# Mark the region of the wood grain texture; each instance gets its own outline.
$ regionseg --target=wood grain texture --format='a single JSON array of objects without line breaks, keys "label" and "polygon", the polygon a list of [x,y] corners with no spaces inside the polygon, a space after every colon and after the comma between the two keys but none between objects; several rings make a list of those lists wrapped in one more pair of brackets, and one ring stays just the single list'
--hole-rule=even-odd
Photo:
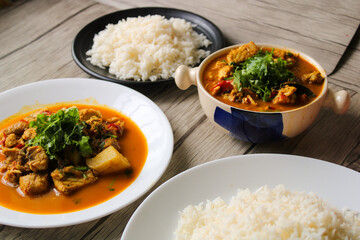
[{"label": "wood grain texture", "polygon": [[[25,40],[17,43],[19,47],[14,47],[15,50],[0,56],[0,72],[7,73],[1,77],[2,83],[0,87],[1,91],[20,85],[41,80],[56,78],[79,77],[88,77],[73,61],[71,55],[71,44],[77,32],[90,21],[109,12],[114,9],[107,6],[87,1],[83,1],[83,7],[77,5],[70,7],[74,3],[81,3],[76,1],[65,2],[66,8],[59,4],[57,8],[50,11],[40,11],[35,13],[45,19],[50,18],[57,14],[63,18],[57,24],[45,25],[39,31],[39,36],[28,42],[23,42],[32,36],[31,32],[22,33]],[[48,8],[52,8],[55,6],[50,2],[44,1],[48,4]],[[72,9],[77,8],[76,14],[71,11],[67,11],[68,7]],[[36,21],[31,24],[36,25],[38,21]],[[69,14],[64,17],[64,13]],[[28,6],[25,3],[23,7]],[[41,7],[45,8],[46,4]],[[63,12],[59,11],[60,8]]]},{"label": "wood grain texture", "polygon": [[[2,37],[0,40],[0,46],[7,46],[0,49],[0,54],[1,58],[19,50],[35,42],[51,31],[55,30],[60,25],[67,20],[77,14],[85,8],[95,4],[94,2],[80,1],[60,1],[53,0],[49,1],[27,1],[23,2],[22,6],[8,12],[4,12],[0,16],[0,30],[2,33]],[[5,22],[9,24],[2,24]],[[60,8],[63,11],[59,11]]]},{"label": "wood grain texture", "polygon": [[[251,41],[259,43],[271,43],[291,47],[309,54],[323,65],[328,74],[333,71],[360,24],[360,2],[355,0],[337,1],[338,0],[322,1],[313,1],[309,0],[301,1],[293,1],[283,0],[279,1],[265,0],[235,0],[213,1],[202,0],[194,1],[160,0],[154,1],[140,0],[133,3],[132,7],[145,7],[150,6],[171,7],[189,11],[200,15],[208,19],[218,26],[223,33],[229,44],[245,43]],[[116,0],[98,0],[98,1],[115,7],[122,10],[130,7],[126,1]]]},{"label": "wood grain texture", "polygon": [[167,180],[185,170],[203,163],[229,156],[246,154],[269,153],[295,154],[330,161],[360,171],[360,80],[360,36],[359,31],[353,36],[359,24],[360,2],[355,0],[285,1],[252,1],[238,0],[213,1],[141,0],[135,1],[121,0],[77,1],[63,0],[59,1],[30,0],[20,1],[8,8],[0,10],[0,92],[23,84],[55,78],[78,77],[90,77],[73,62],[71,55],[71,44],[77,32],[89,22],[105,14],[121,9],[150,6],[179,8],[199,14],[214,22],[222,31],[229,44],[249,41],[268,42],[287,45],[308,53],[323,64],[329,73],[329,88],[335,91],[345,89],[350,93],[352,102],[349,111],[343,115],[337,115],[330,109],[322,109],[313,125],[303,133],[293,139],[269,144],[252,144],[235,139],[212,123],[203,113],[198,99],[196,86],[182,92],[172,83],[144,87],[138,86],[133,88],[148,97],[160,107],[170,121],[174,135],[174,149],[172,158],[165,173],[152,189],[139,199],[127,207],[103,218],[85,223],[67,227],[44,229],[26,229],[0,225],[0,239],[119,239],[131,215],[147,195]]}]

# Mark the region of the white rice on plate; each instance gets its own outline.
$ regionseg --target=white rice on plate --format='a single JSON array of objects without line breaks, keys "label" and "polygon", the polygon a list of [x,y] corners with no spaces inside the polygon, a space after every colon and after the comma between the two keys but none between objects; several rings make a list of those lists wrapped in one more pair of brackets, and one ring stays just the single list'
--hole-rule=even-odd
[{"label": "white rice on plate", "polygon": [[116,24],[108,24],[105,29],[94,36],[92,48],[87,51],[88,59],[92,64],[101,68],[109,67],[109,72],[114,75],[119,79],[132,79],[136,81],[144,81],[148,80],[155,81],[160,78],[167,79],[174,76],[176,68],[180,65],[184,65],[193,66],[199,63],[201,59],[206,57],[211,53],[200,48],[207,47],[212,43],[203,34],[199,34],[193,30],[193,25],[185,20],[178,18],[172,18],[168,19],[159,15],[150,15],[142,17],[131,17],[121,20]]},{"label": "white rice on plate", "polygon": [[254,240],[305,239],[309,240],[316,239],[333,240],[337,239],[348,240],[353,240],[360,239],[360,221],[359,214],[348,210],[341,211],[336,208],[329,205],[313,193],[298,192],[286,190],[283,185],[279,185],[272,190],[265,185],[253,193],[248,190],[239,190],[238,194],[231,199],[229,203],[220,198],[197,205],[190,205],[180,212],[180,217],[175,234],[175,240],[241,240],[239,239]]}]

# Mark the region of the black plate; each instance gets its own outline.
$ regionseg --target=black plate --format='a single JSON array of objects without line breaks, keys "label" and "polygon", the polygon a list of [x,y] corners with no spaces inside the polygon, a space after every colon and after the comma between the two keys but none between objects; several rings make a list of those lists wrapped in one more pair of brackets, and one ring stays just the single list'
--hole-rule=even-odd
[{"label": "black plate", "polygon": [[109,73],[107,68],[103,69],[93,65],[85,59],[87,58],[86,52],[92,47],[94,35],[104,29],[108,23],[116,24],[120,20],[129,17],[134,17],[152,15],[161,15],[168,19],[172,17],[177,18],[182,18],[197,25],[193,28],[196,32],[204,34],[212,43],[211,45],[203,49],[211,51],[210,53],[222,48],[226,45],[222,34],[218,27],[208,20],[200,16],[193,13],[177,9],[169,8],[148,7],[146,8],[136,8],[118,11],[101,17],[87,24],[76,36],[73,42],[72,49],[72,55],[74,60],[79,67],[87,73],[96,78],[128,85],[153,83],[160,82],[171,81],[174,79],[159,79],[156,81],[145,81],[123,80],[117,79],[116,76]]}]

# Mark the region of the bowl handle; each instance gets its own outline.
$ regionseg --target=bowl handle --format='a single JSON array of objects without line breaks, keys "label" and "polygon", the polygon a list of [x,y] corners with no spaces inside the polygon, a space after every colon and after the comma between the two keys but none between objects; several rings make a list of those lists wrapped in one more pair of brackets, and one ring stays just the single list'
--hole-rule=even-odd
[{"label": "bowl handle", "polygon": [[198,68],[199,67],[191,68],[187,67],[189,66],[181,65],[176,69],[175,76],[175,82],[178,88],[182,90],[186,90],[188,88],[192,85],[197,85],[196,79],[196,75]]},{"label": "bowl handle", "polygon": [[350,103],[350,96],[347,91],[343,90],[341,90],[337,92],[333,92],[332,90],[328,89],[328,90],[325,101],[324,106],[332,108],[335,113],[339,114],[343,114],[348,110]]}]

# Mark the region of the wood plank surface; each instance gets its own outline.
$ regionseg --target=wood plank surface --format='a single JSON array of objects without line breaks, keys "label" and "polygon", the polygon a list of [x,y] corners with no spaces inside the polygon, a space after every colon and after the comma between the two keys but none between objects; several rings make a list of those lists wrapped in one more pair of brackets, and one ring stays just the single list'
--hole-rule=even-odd
[{"label": "wood plank surface", "polygon": [[[265,0],[258,1],[246,0],[239,1],[235,0],[213,1],[204,0],[192,1],[162,0],[154,2],[155,6],[172,7],[193,12],[207,18],[220,28],[224,35],[229,45],[234,44],[252,41],[260,43],[272,43],[289,47],[294,48],[309,54],[322,64],[328,74],[332,73],[355,33],[360,23],[360,1],[352,0],[337,1],[339,0],[319,1],[306,0],[302,1],[293,1],[283,0],[279,1]],[[127,1],[116,0],[98,0],[98,1],[115,7],[120,10],[129,8]],[[147,7],[152,2],[145,0],[135,1],[133,7]]]},{"label": "wood plank surface", "polygon": [[345,89],[350,93],[352,102],[349,111],[343,115],[337,115],[330,109],[322,109],[314,124],[306,131],[293,139],[269,144],[252,144],[235,139],[217,127],[204,115],[199,102],[196,88],[192,87],[185,91],[180,90],[172,83],[144,87],[140,86],[133,88],[148,97],[160,107],[170,121],[174,135],[174,149],[172,158],[168,168],[162,177],[149,192],[129,206],[106,217],[85,223],[67,227],[44,229],[27,229],[0,225],[0,239],[119,239],[131,215],[148,194],[161,184],[182,171],[206,162],[233,155],[264,153],[276,153],[300,155],[324,160],[338,164],[360,171],[360,66],[360,34],[357,30],[360,20],[360,1],[352,0],[337,1],[333,0],[306,1],[237,1],[233,0],[217,1],[162,0],[152,1],[103,0],[99,1],[41,0],[16,1],[14,5],[0,11],[0,92],[23,84],[55,78],[78,77],[90,77],[73,62],[71,55],[71,44],[77,32],[89,22],[105,14],[121,9],[146,6],[171,7],[191,11],[209,19],[221,29],[229,44],[249,41],[278,43],[293,47],[308,53],[324,65],[329,74],[329,88],[335,91]]}]

